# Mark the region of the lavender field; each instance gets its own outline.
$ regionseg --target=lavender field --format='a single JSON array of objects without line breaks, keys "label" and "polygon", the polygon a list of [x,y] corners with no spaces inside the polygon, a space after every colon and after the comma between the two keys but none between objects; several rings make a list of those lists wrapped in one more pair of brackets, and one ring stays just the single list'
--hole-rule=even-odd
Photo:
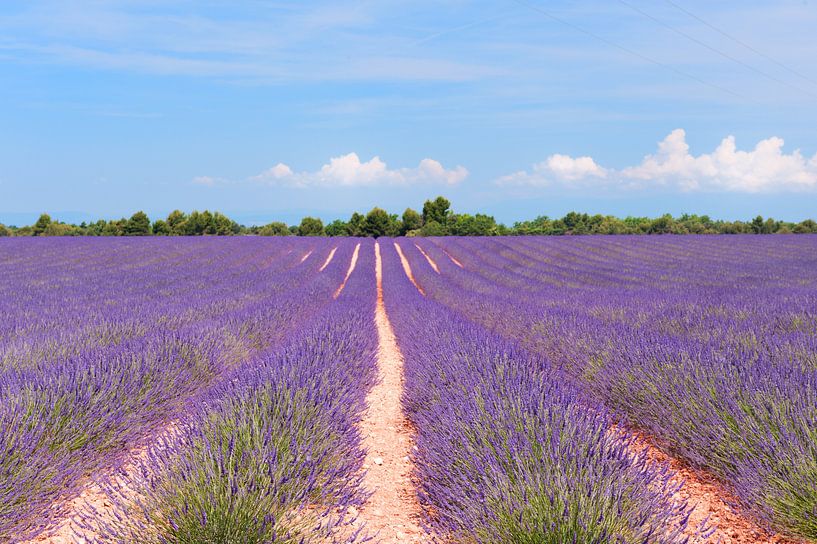
[{"label": "lavender field", "polygon": [[[576,388],[582,406],[600,403],[620,426],[647,434],[664,450],[718,478],[735,495],[746,514],[766,526],[796,536],[817,539],[817,237],[667,237],[644,239],[625,237],[582,237],[574,239],[439,239],[418,241],[418,245],[438,266],[439,273],[424,265],[425,258],[414,244],[403,245],[427,297],[455,316],[447,321],[474,323],[531,355],[562,381]],[[508,517],[525,520],[529,506],[515,505]],[[430,497],[447,489],[428,482]],[[502,469],[514,480],[524,472]],[[436,504],[442,509],[451,503],[442,498]],[[542,415],[538,408],[527,413]]]},{"label": "lavender field", "polygon": [[[390,239],[276,238],[0,239],[0,541],[17,542],[513,542],[592,543],[793,542],[817,540],[817,236],[780,236],[404,238]],[[729,517],[701,509],[679,467],[717,489]],[[386,412],[373,393],[401,399],[403,423],[375,426]],[[399,366],[384,357],[384,334],[375,318],[383,312],[397,342]],[[409,468],[397,464],[395,442],[410,443]],[[387,378],[389,369],[400,373],[396,389]]]},{"label": "lavender field", "polygon": [[151,447],[171,424],[178,430],[159,448],[128,477],[143,499],[137,508],[124,499],[108,521],[99,541],[196,542],[209,532],[219,539],[219,515],[237,519],[237,532],[257,535],[261,542],[276,533],[296,533],[296,526],[283,531],[276,517],[318,497],[343,505],[354,502],[361,451],[353,425],[373,370],[373,268],[370,251],[362,260],[360,269],[337,299],[332,298],[343,278],[355,244],[350,241],[337,244],[336,259],[322,270],[317,254],[325,258],[331,244],[326,239],[299,243],[266,239],[217,240],[87,240],[10,241],[0,245],[0,315],[0,387],[2,391],[0,449],[0,541],[19,541],[36,536],[66,514],[66,500],[80,494],[88,480],[114,474],[137,447]]}]

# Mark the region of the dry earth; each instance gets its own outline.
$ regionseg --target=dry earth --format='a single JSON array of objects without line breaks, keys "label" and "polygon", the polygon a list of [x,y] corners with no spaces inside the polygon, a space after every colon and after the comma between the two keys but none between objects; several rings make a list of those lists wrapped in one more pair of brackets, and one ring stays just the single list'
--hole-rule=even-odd
[{"label": "dry earth", "polygon": [[337,299],[337,298],[343,290],[349,278],[353,272],[356,266],[359,254],[361,244],[359,242],[356,246],[351,259],[350,264],[345,277],[342,283],[334,293],[333,298]]},{"label": "dry earth", "polygon": [[425,258],[434,271],[438,274],[440,274],[439,268],[438,267],[436,263],[419,245],[415,243],[415,246]]},{"label": "dry earth", "polygon": [[[382,286],[382,264],[379,245],[375,243],[377,299],[375,319],[379,343],[378,364],[379,380],[367,396],[367,411],[360,425],[366,450],[364,487],[372,494],[357,515],[355,526],[362,527],[376,541],[390,543],[408,543],[431,542],[431,537],[420,527],[421,509],[416,497],[410,455],[413,443],[412,427],[402,412],[403,360],[385,309]],[[675,497],[693,506],[686,534],[692,537],[702,523],[718,527],[708,541],[723,544],[802,544],[806,542],[769,533],[730,506],[737,503],[736,499],[710,475],[692,469],[681,461],[666,454],[643,434],[635,434],[634,451],[646,450],[648,459],[655,463],[667,464],[675,474],[672,481],[683,484]],[[97,484],[90,482],[79,496],[61,505],[61,510],[68,513],[56,521],[52,529],[26,544],[59,544],[82,543],[94,535],[80,528],[75,518],[78,513],[92,508],[104,519],[112,514],[113,510],[106,495]],[[409,263],[396,241],[395,246],[407,277],[423,296],[425,292],[416,282]],[[357,243],[345,278],[334,294],[337,299],[356,266],[360,247]],[[138,461],[146,455],[146,447],[141,447],[132,452],[130,458]],[[432,268],[439,274],[439,270],[433,259],[417,246]],[[319,270],[325,269],[331,262],[337,248],[333,248]],[[443,250],[453,263],[462,268],[461,262]],[[136,465],[132,460],[126,467],[126,471]],[[305,261],[313,252],[309,251],[300,261]],[[171,425],[164,433],[174,432]]]},{"label": "dry earth", "polygon": [[[668,464],[675,475],[672,479],[673,483],[683,483],[676,495],[678,500],[687,502],[693,509],[685,534],[692,537],[704,521],[711,527],[718,527],[707,542],[725,544],[805,544],[803,540],[792,539],[776,534],[771,534],[729,505],[737,505],[737,499],[712,476],[702,471],[694,470],[685,463],[663,452],[652,440],[640,433],[635,433],[634,451],[647,451],[647,458],[654,463]],[[696,544],[702,540],[690,540],[690,544]]]},{"label": "dry earth", "polygon": [[464,268],[462,263],[452,256],[449,252],[444,249],[440,248],[448,257],[454,264],[461,268]]},{"label": "dry earth", "polygon": [[375,540],[387,543],[414,543],[431,541],[420,527],[421,512],[412,482],[412,465],[410,457],[413,442],[410,424],[402,412],[401,401],[403,385],[403,360],[385,309],[382,287],[382,264],[379,245],[375,243],[377,290],[377,302],[375,318],[379,341],[378,360],[379,382],[372,388],[367,397],[368,410],[360,425],[367,454],[364,466],[366,473],[364,485],[372,494],[361,510],[359,520],[364,523],[369,533],[375,536]]},{"label": "dry earth", "polygon": [[[647,458],[654,463],[668,464],[675,475],[671,481],[682,486],[676,494],[676,499],[693,506],[685,535],[690,537],[690,544],[695,544],[702,540],[693,538],[703,524],[709,527],[716,527],[715,531],[707,541],[723,544],[801,544],[806,541],[789,539],[780,535],[769,533],[730,506],[737,504],[737,500],[712,477],[691,469],[682,462],[664,453],[643,435],[636,435],[636,440],[633,447],[635,451],[647,450]],[[406,275],[419,291],[424,294],[423,290],[415,281],[409,263],[395,242]],[[433,269],[439,274],[438,265],[419,245],[415,244]],[[462,264],[447,252],[443,250],[453,263],[462,268]]]},{"label": "dry earth", "polygon": [[412,272],[411,267],[409,262],[403,253],[401,247],[394,241],[394,246],[398,254],[403,268],[406,275],[411,282],[420,293],[421,295],[425,296],[425,292],[418,284],[415,279]]},{"label": "dry earth", "polygon": [[[89,481],[79,495],[69,500],[59,502],[54,506],[61,514],[53,521],[52,526],[41,535],[23,544],[66,544],[77,543],[82,544],[95,537],[95,530],[81,527],[76,518],[82,513],[92,511],[98,515],[98,522],[95,524],[86,520],[92,527],[97,527],[106,520],[112,519],[113,513],[113,508],[107,495],[100,486],[93,481]],[[123,467],[126,473],[136,470],[138,462],[146,457],[148,449],[145,445],[131,451],[128,455],[129,462]],[[357,244],[344,280],[334,294],[334,298],[338,297],[355,268],[358,259],[360,244]],[[176,427],[170,424],[161,434],[168,436],[177,431]],[[321,268],[321,272],[330,263],[337,249],[334,248]],[[314,251],[308,251],[299,262],[303,263]]]},{"label": "dry earth", "polygon": [[[96,482],[89,480],[79,495],[70,500],[58,503],[61,514],[53,523],[51,527],[41,535],[25,544],[84,544],[94,538],[102,523],[113,520],[114,509],[107,494]],[[136,476],[140,463],[147,458],[149,448],[146,444],[129,451],[128,460],[122,468],[125,474],[131,476]],[[157,444],[163,438],[170,439],[179,432],[176,424],[170,424],[157,434]],[[81,526],[78,520],[79,515],[84,517],[89,512],[94,512],[96,516],[96,522],[86,518]],[[124,487],[123,478],[116,478],[120,487],[119,491],[126,495],[134,495]]]},{"label": "dry earth", "polygon": [[337,246],[330,251],[330,252],[327,258],[320,268],[319,271],[323,271],[331,262],[332,261],[334,256],[337,249]]}]

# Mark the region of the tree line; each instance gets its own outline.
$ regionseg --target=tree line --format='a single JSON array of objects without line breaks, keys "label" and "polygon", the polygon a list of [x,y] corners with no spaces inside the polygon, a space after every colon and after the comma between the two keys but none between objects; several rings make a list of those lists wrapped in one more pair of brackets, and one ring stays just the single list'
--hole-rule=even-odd
[{"label": "tree line", "polygon": [[278,236],[343,236],[366,237],[393,236],[450,236],[544,235],[628,234],[633,235],[668,234],[744,234],[817,233],[817,222],[807,219],[798,223],[779,221],[758,216],[748,221],[732,221],[714,220],[705,215],[682,215],[677,217],[667,214],[657,218],[641,217],[620,218],[608,215],[571,212],[560,218],[540,216],[532,220],[517,222],[509,227],[484,214],[455,213],[446,197],[425,201],[421,213],[408,207],[400,216],[376,207],[364,215],[356,212],[347,220],[337,219],[325,225],[320,218],[304,217],[298,225],[275,222],[258,226],[244,226],[218,212],[194,211],[188,214],[175,210],[165,218],[152,221],[144,211],[135,212],[130,218],[74,224],[55,221],[47,214],[42,214],[33,225],[20,227],[0,225],[0,236],[195,236],[210,235],[219,236],[242,235]]}]

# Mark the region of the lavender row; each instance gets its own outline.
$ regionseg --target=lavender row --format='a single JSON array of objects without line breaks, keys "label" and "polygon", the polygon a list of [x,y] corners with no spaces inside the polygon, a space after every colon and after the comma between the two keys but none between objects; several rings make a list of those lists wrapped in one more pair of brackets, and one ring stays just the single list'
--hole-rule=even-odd
[{"label": "lavender row", "polygon": [[[317,260],[301,262],[307,244],[247,240],[235,245],[213,239],[186,245],[174,241],[58,240],[28,245],[6,244],[0,245],[0,267],[10,275],[2,285],[4,310],[8,316],[0,343],[0,388],[2,399],[0,414],[0,537],[21,540],[38,534],[63,512],[56,507],[78,493],[87,475],[119,465],[129,451],[177,416],[182,403],[252,354],[280,344],[300,322],[320,312],[331,300],[331,294],[342,279],[346,267],[339,262],[319,274]],[[309,247],[326,256],[327,242],[311,242]],[[352,246],[350,241],[337,251],[348,259]]]},{"label": "lavender row", "polygon": [[[812,539],[817,535],[817,369],[817,237],[785,237],[773,241],[747,237],[701,237],[639,239],[613,237],[602,239],[504,239],[476,241],[461,239],[423,241],[420,245],[439,264],[441,275],[432,271],[414,247],[407,252],[428,295],[465,316],[549,359],[565,371],[578,386],[613,410],[623,423],[651,434],[666,450],[717,476],[736,493],[748,512],[773,529]],[[456,267],[446,252],[465,265]]]},{"label": "lavender row", "polygon": [[[326,311],[292,335],[283,347],[266,351],[233,369],[215,386],[191,402],[177,432],[155,445],[134,471],[124,472],[103,484],[116,508],[96,540],[100,542],[318,542],[338,538],[350,543],[361,535],[348,526],[348,507],[361,504],[366,497],[360,488],[363,455],[357,424],[364,409],[366,393],[376,377],[376,333],[372,318],[375,302],[372,243],[365,244],[358,265],[341,295]],[[89,527],[99,520],[98,512],[86,512]]]},{"label": "lavender row", "polygon": [[[407,279],[391,241],[384,243],[384,296],[387,310],[405,360],[405,410],[417,429],[415,463],[421,488],[420,497],[431,526],[441,537],[459,542],[579,542],[598,543],[686,542],[687,506],[672,499],[677,489],[665,467],[650,464],[629,439],[613,430],[611,419],[602,407],[583,397],[546,358],[534,354],[419,293]],[[404,253],[411,243],[400,239]],[[413,258],[415,271],[424,264]]]}]

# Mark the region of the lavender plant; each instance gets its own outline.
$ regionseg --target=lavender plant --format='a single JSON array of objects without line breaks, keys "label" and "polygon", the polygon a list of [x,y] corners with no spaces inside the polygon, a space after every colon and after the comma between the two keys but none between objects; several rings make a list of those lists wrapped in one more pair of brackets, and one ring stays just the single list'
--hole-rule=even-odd
[{"label": "lavender plant", "polygon": [[417,430],[417,451],[415,459],[429,521],[438,533],[458,542],[685,542],[688,506],[672,498],[677,489],[665,467],[649,464],[626,437],[612,431],[612,420],[599,405],[584,397],[549,363],[433,301],[424,299],[406,278],[394,250],[385,243],[385,303],[405,357],[406,391],[404,405]]},{"label": "lavender plant", "polygon": [[[619,421],[649,433],[670,452],[714,474],[736,493],[748,512],[772,528],[800,537],[817,538],[817,448],[813,429],[817,428],[817,273],[817,237],[780,237],[771,240],[752,237],[666,237],[643,240],[621,237],[563,239],[435,240],[422,246],[441,265],[441,276],[421,266],[424,258],[409,247],[407,251],[428,294],[464,317],[482,324],[503,337],[513,339],[559,366],[587,395],[598,399],[614,412]],[[464,269],[452,264],[440,247],[466,265]]]},{"label": "lavender plant", "polygon": [[[179,432],[155,445],[136,471],[124,472],[104,484],[118,509],[97,541],[185,543],[214,542],[313,542],[336,538],[341,530],[347,543],[355,540],[359,532],[345,527],[346,510],[366,498],[359,488],[363,456],[356,424],[365,405],[365,395],[375,376],[375,334],[373,321],[374,282],[370,272],[356,276],[335,305],[281,349],[272,350],[236,368],[202,397],[197,398]],[[99,520],[99,513],[87,512],[89,523]],[[362,264],[371,266],[371,244]]]},{"label": "lavender plant", "polygon": [[[300,260],[309,249],[328,253],[329,241],[312,241],[300,244],[258,239],[238,240],[231,244],[221,240],[59,240],[3,241],[0,247],[0,310],[6,318],[0,324],[0,480],[0,539],[15,541],[35,537],[63,514],[62,505],[79,491],[89,475],[121,465],[130,450],[142,444],[179,415],[186,400],[207,389],[234,366],[258,353],[282,344],[297,329],[332,304],[331,294],[345,274],[343,263],[318,273],[319,263]],[[337,250],[347,260],[354,242],[348,241]]]}]

